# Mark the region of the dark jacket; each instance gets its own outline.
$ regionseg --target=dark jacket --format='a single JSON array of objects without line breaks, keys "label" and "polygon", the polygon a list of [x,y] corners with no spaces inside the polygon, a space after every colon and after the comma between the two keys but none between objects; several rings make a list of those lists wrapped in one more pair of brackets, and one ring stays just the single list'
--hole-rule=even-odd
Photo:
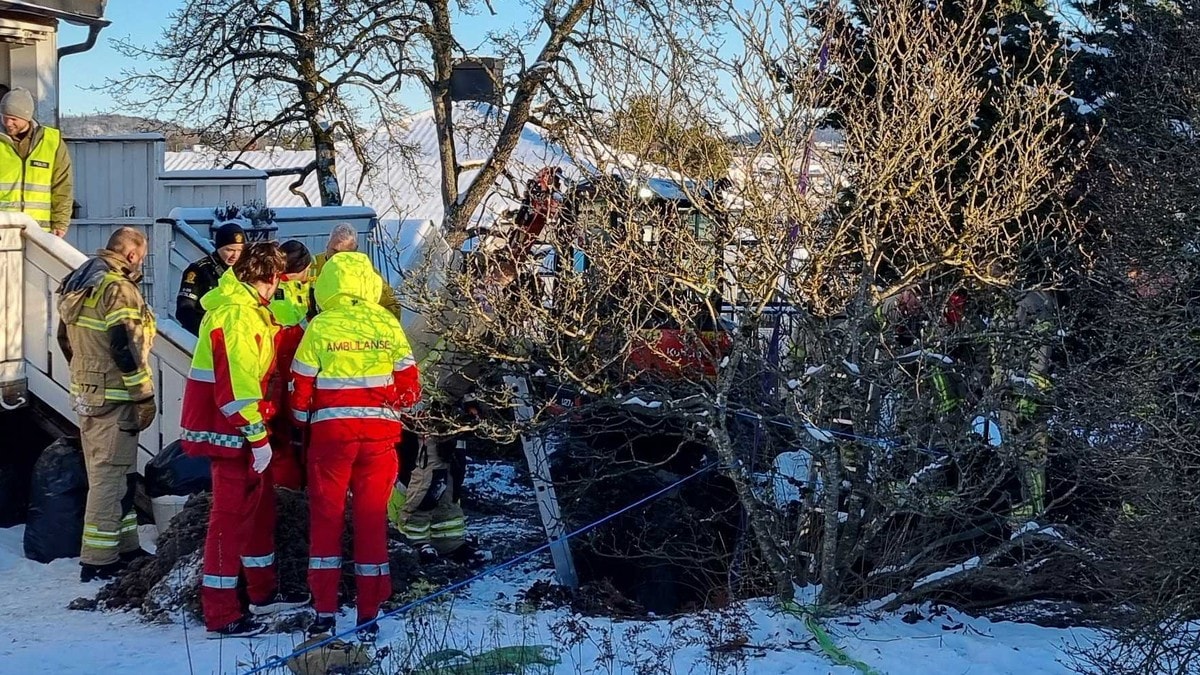
[{"label": "dark jacket", "polygon": [[199,328],[205,312],[199,300],[207,293],[217,287],[222,274],[228,269],[215,254],[210,254],[188,266],[184,272],[176,303],[175,318],[183,327],[194,335],[199,335]]}]

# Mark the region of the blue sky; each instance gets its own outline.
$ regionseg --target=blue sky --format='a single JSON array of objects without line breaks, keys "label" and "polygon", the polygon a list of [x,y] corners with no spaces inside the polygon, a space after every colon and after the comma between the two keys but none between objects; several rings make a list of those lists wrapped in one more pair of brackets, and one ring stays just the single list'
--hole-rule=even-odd
[{"label": "blue sky", "polygon": [[[97,112],[118,112],[137,115],[137,111],[117,110],[116,103],[108,92],[102,89],[106,80],[119,77],[124,70],[144,69],[146,65],[124,57],[111,47],[112,40],[129,38],[137,44],[151,44],[159,38],[168,24],[171,13],[183,5],[185,0],[110,0],[105,14],[113,23],[102,31],[95,47],[89,52],[64,58],[60,72],[60,100],[63,114],[81,114]],[[459,17],[460,38],[468,48],[482,41],[487,30],[503,27],[504,21],[491,17],[468,17]],[[81,42],[86,38],[87,30],[81,27],[60,23],[59,46]],[[416,109],[426,109],[429,105],[416,105]]]},{"label": "blue sky", "polygon": [[[119,78],[123,72],[133,70],[144,71],[152,65],[123,57],[112,46],[113,39],[128,39],[134,43],[149,45],[157,41],[169,23],[171,14],[183,6],[187,0],[109,0],[106,14],[113,24],[102,31],[95,47],[88,52],[67,57],[61,62],[60,75],[61,113],[65,115],[112,112],[137,116],[141,111],[120,107],[105,86],[106,80]],[[505,3],[510,8],[525,5],[510,1],[496,3],[501,15],[495,17],[485,14],[474,16],[460,14],[456,18],[456,33],[467,50],[481,49],[485,54],[488,31],[504,31],[520,23],[528,17],[526,11],[505,11]],[[428,110],[429,104],[424,92],[413,82],[405,87],[401,95],[410,111]],[[59,45],[81,43],[86,37],[87,29],[62,22],[60,26]],[[730,134],[747,131],[725,112],[717,112]],[[729,88],[728,76],[722,76],[721,86]],[[750,0],[737,0],[737,4],[749,8]],[[727,48],[737,48],[732,43]]]},{"label": "blue sky", "polygon": [[[149,43],[157,39],[167,23],[169,14],[182,4],[182,0],[110,0],[105,14],[113,23],[102,32],[96,46],[91,50],[82,54],[70,56],[63,60],[60,75],[60,98],[63,114],[74,114],[111,111],[116,105],[106,91],[89,91],[89,87],[103,84],[106,79],[119,76],[123,70],[131,68],[138,64],[119,55],[111,46],[111,39],[131,37],[137,41]],[[60,27],[59,45],[82,42],[88,33],[85,28],[62,23]]]}]

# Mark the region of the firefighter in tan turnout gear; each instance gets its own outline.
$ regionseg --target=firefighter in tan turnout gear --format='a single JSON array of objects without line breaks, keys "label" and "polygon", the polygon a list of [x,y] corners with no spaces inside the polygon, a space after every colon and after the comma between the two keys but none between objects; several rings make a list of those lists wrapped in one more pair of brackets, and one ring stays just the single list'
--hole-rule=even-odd
[{"label": "firefighter in tan turnout gear", "polygon": [[79,416],[79,426],[89,485],[84,522],[81,557],[81,581],[111,578],[130,560],[144,554],[139,545],[136,516],[133,509],[133,476],[136,466],[139,433],[151,425],[156,415],[153,381],[147,358],[155,335],[155,320],[138,287],[148,247],[147,236],[134,228],[122,227],[112,234],[107,245],[66,278],[59,289],[59,344],[70,366],[70,394],[74,410]]}]

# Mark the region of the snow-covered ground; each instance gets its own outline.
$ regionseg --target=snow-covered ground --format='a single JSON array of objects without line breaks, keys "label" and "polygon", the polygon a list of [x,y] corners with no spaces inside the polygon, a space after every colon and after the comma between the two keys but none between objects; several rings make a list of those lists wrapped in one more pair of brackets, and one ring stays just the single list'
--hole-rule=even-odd
[{"label": "snow-covered ground", "polygon": [[[559,664],[526,672],[581,673],[618,673],[622,672],[848,674],[859,672],[848,666],[835,666],[821,653],[801,620],[776,611],[766,602],[750,602],[723,613],[647,622],[581,618],[564,608],[536,611],[518,602],[519,592],[536,579],[549,579],[549,572],[534,563],[478,582],[449,601],[424,607],[417,616],[383,621],[380,644],[405,644],[382,664],[397,673],[412,645],[417,656],[444,648],[476,654],[500,647],[544,645]],[[80,585],[77,560],[60,560],[45,566],[22,557],[22,527],[0,530],[0,673],[120,673],[124,675],[192,673],[244,673],[270,656],[288,653],[304,639],[298,634],[250,640],[208,641],[195,624],[146,625],[133,613],[70,611],[66,606],[77,597],[94,596],[100,584]],[[828,619],[824,623],[837,644],[853,657],[888,675],[939,673],[1049,675],[1070,673],[1065,649],[1085,644],[1096,636],[1088,630],[1059,630],[966,617],[953,611],[940,616],[924,608],[915,624],[903,622],[901,614],[873,617],[869,614]],[[349,628],[350,617],[344,617],[339,628]]]}]

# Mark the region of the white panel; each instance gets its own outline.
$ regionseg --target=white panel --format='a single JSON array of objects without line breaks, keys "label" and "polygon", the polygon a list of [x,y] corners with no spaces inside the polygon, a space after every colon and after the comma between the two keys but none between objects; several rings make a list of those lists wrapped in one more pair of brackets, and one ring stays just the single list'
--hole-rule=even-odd
[{"label": "white panel", "polygon": [[29,226],[29,217],[22,214],[3,214],[5,222],[0,225],[0,253],[0,321],[4,321],[4,327],[0,327],[0,383],[15,383],[24,380],[25,374],[24,358],[23,303],[25,267],[22,250],[22,229],[13,224],[19,219],[24,219]]},{"label": "white panel", "polygon": [[162,144],[157,135],[150,134],[142,137],[127,137],[72,139],[68,141],[75,172],[75,198],[81,205],[80,220],[98,220],[122,218],[153,218],[155,207],[153,194]]},{"label": "white panel", "polygon": [[34,367],[44,372],[49,370],[49,354],[47,340],[47,328],[48,318],[52,313],[49,306],[51,278],[41,269],[29,264],[28,257],[24,269],[24,306],[23,311],[24,319],[22,323],[25,360]]},{"label": "white panel", "polygon": [[56,42],[52,31],[48,31],[44,26],[30,26],[44,32],[37,43],[12,48],[10,55],[11,86],[27,88],[33,95],[36,102],[35,117],[44,123],[53,126],[58,125],[58,84]]}]

